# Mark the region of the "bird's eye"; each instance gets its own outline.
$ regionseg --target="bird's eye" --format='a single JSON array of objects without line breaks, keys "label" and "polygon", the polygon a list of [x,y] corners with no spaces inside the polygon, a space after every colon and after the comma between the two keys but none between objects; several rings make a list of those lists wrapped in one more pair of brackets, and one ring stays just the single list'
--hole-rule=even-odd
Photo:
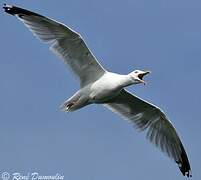
[{"label": "bird's eye", "polygon": [[138,71],[135,71],[135,73],[138,73]]}]

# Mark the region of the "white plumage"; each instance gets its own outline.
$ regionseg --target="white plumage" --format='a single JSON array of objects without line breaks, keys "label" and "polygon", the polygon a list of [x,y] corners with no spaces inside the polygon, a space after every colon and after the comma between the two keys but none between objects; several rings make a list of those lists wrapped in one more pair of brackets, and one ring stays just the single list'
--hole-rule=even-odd
[{"label": "white plumage", "polygon": [[126,75],[122,75],[106,71],[99,63],[91,52],[82,38],[81,35],[71,29],[63,24],[35,13],[15,6],[4,5],[5,12],[14,15],[26,25],[32,33],[42,41],[50,44],[50,50],[63,59],[65,63],[73,72],[78,78],[80,82],[80,89],[73,96],[63,103],[60,110],[67,111],[73,111],[83,107],[89,104],[96,103],[102,104],[113,111],[134,124],[134,126],[141,131],[147,130],[147,138],[164,152],[178,164],[183,175],[191,176],[191,171],[189,162],[183,146],[175,129],[164,113],[157,107],[135,96],[123,88],[133,84],[144,83],[143,78],[150,71],[144,71],[136,70]]}]

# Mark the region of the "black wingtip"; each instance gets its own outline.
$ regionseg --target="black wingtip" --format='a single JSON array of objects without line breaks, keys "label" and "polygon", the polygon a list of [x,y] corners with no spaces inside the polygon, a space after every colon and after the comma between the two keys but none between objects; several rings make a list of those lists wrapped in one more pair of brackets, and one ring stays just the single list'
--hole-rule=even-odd
[{"label": "black wingtip", "polygon": [[24,15],[30,16],[31,15],[39,16],[43,17],[42,16],[38,14],[22,8],[10,5],[4,4],[3,3],[3,8],[6,13],[13,15],[19,15],[17,16],[22,17]]},{"label": "black wingtip", "polygon": [[186,152],[185,151],[183,146],[181,144],[181,152],[182,150],[181,155],[181,161],[178,161],[177,163],[179,166],[180,170],[184,176],[191,177],[192,177],[192,174],[189,162],[187,156]]},{"label": "black wingtip", "polygon": [[3,4],[3,8],[5,12],[11,14],[11,15],[15,15],[14,11],[13,10],[13,6],[5,4]]}]

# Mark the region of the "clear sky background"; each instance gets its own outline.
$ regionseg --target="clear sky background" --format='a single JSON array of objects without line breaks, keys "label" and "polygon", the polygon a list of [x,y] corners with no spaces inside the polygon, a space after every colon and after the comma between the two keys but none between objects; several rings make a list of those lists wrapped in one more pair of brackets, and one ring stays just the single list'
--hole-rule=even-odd
[{"label": "clear sky background", "polygon": [[[59,111],[59,105],[69,97],[79,88],[78,83],[74,77],[57,57],[48,50],[48,46],[41,43],[30,33],[24,25],[15,18],[6,14],[1,9],[0,14],[1,49],[0,68],[0,160],[0,172],[6,171],[10,173],[17,172],[24,174],[35,172],[45,175],[63,174],[67,180],[138,180],[156,179],[171,180],[181,180],[186,178],[182,176],[176,164],[147,141],[144,133],[138,133],[125,121],[100,105],[92,105],[72,113],[64,113]],[[122,1],[112,0],[67,0],[51,1],[21,0],[19,1],[1,1],[1,6],[4,2],[17,5],[42,14],[62,22],[79,32],[83,36],[89,47],[103,66],[107,69],[119,73],[126,74],[135,69],[151,70],[152,74],[146,77],[147,86],[141,85],[133,86],[128,89],[141,97],[161,107],[167,114],[178,131],[186,150],[192,167],[193,179],[201,179],[201,120],[200,116],[201,108],[201,20],[201,0],[126,0]]]}]

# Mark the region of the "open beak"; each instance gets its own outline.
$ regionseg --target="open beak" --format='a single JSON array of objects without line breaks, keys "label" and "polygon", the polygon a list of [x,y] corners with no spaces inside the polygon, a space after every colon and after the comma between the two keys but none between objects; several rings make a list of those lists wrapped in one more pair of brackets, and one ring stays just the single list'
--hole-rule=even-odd
[{"label": "open beak", "polygon": [[151,73],[150,71],[146,71],[141,73],[138,75],[138,80],[145,85],[146,83],[143,79],[144,76]]}]

